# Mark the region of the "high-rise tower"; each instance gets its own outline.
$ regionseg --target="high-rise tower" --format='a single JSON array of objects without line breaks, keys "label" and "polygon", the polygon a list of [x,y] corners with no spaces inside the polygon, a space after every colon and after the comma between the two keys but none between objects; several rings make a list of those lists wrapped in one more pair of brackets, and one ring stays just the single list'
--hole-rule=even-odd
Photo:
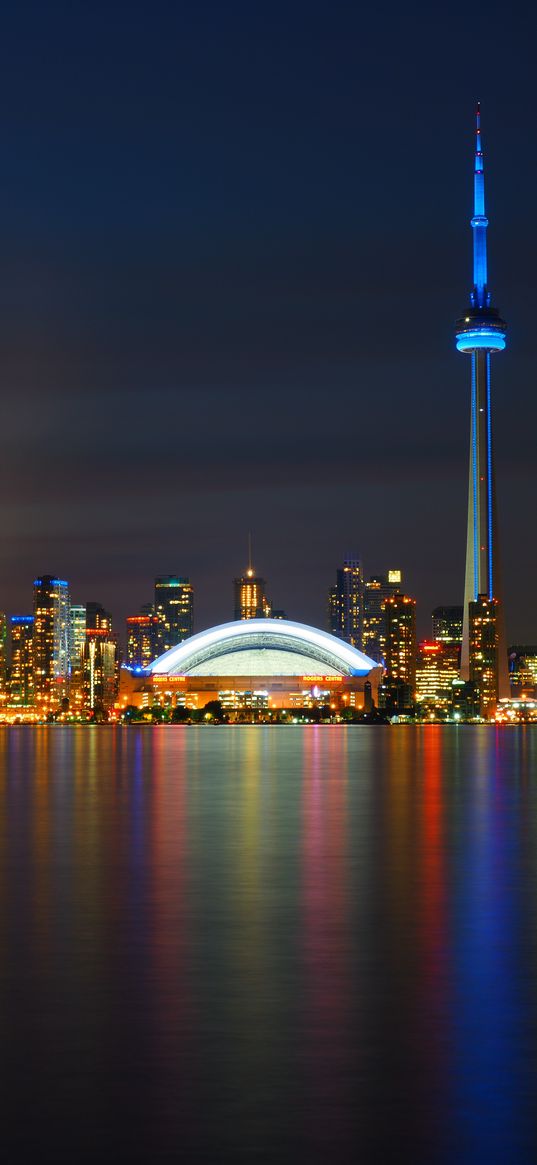
[{"label": "high-rise tower", "polygon": [[500,591],[492,436],[490,354],[505,349],[506,325],[495,308],[491,306],[491,296],[488,288],[486,235],[488,223],[485,211],[484,173],[479,104],[477,108],[474,177],[474,212],[471,222],[473,237],[473,289],[470,295],[470,304],[456,326],[456,344],[458,350],[471,355],[471,421],[467,543],[461,662],[461,676],[468,680],[470,671],[470,615],[469,604],[477,601],[479,595],[499,602],[498,696],[508,696],[507,660]]},{"label": "high-rise tower", "polygon": [[331,587],[329,593],[329,628],[332,634],[344,640],[358,649],[362,649],[364,613],[364,583],[362,566],[358,558],[353,556],[346,558],[342,567],[337,569],[335,586]]},{"label": "high-rise tower", "polygon": [[69,591],[67,581],[48,575],[37,578],[34,582],[33,668],[34,690],[38,702],[47,701],[52,705],[67,695],[70,663],[69,649],[70,645],[69,622]]},{"label": "high-rise tower", "polygon": [[155,629],[155,637],[156,655],[161,654],[193,634],[193,588],[188,577],[173,575],[157,576],[155,581],[153,614],[158,618],[160,627]]}]

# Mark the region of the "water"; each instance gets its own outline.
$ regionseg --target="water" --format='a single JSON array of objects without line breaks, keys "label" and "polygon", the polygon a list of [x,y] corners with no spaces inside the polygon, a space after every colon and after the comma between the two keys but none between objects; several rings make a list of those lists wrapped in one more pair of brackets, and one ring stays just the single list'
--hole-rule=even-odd
[{"label": "water", "polygon": [[533,1107],[537,1081],[537,730],[478,727],[302,727],[290,728],[14,728],[0,730],[0,1033],[2,1052],[2,1143],[5,1160],[103,1161],[348,1162],[530,1163],[537,1157]]}]

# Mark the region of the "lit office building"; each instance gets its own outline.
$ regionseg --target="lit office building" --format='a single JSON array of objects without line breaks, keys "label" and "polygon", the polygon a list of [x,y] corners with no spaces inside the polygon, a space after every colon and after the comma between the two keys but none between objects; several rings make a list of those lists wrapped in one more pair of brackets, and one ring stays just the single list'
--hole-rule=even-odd
[{"label": "lit office building", "polygon": [[332,634],[342,639],[358,649],[362,649],[364,607],[364,584],[362,567],[358,559],[354,558],[345,559],[342,567],[337,569],[335,586],[331,587],[329,593],[329,629]]},{"label": "lit office building", "polygon": [[511,695],[537,697],[537,646],[516,645],[509,648],[509,672]]},{"label": "lit office building", "polygon": [[193,588],[188,578],[171,575],[160,576],[155,579],[154,598],[154,615],[159,619],[158,640],[155,644],[156,654],[160,654],[181,642],[193,634]]},{"label": "lit office building", "polygon": [[127,665],[131,667],[146,668],[158,654],[159,631],[162,625],[157,615],[138,615],[128,617],[126,621],[127,656]]},{"label": "lit office building", "polygon": [[85,610],[86,614],[86,630],[98,630],[111,632],[112,628],[112,616],[99,602],[91,601],[86,604]]},{"label": "lit office building", "polygon": [[250,565],[244,575],[234,579],[234,620],[241,620],[255,619],[271,616],[271,605],[266,595],[266,583],[264,579],[255,575],[254,568]]},{"label": "lit office building", "polygon": [[402,683],[408,687],[411,700],[415,694],[416,666],[416,601],[412,598],[399,592],[386,598],[384,605],[386,637],[385,660],[386,673],[390,680]]},{"label": "lit office building", "polygon": [[[95,601],[86,603],[86,633],[84,651],[83,676],[83,702],[86,708],[91,707],[107,708],[111,706],[110,702],[103,703],[102,693],[98,692],[97,705],[87,703],[92,689],[91,675],[95,667],[89,667],[88,660],[88,644],[94,642],[98,645],[102,644],[102,653],[96,647],[94,664],[97,669],[97,679],[99,683],[101,665],[106,668],[112,656],[111,647],[105,645],[112,645],[114,649],[114,694],[119,690],[119,676],[121,660],[120,646],[117,635],[113,630],[112,617],[109,611],[104,608],[102,604]],[[106,682],[102,689],[106,697]],[[89,632],[95,632],[93,638],[89,636]]]},{"label": "lit office building", "polygon": [[111,708],[117,696],[118,688],[117,643],[111,632],[104,628],[92,628],[86,630],[83,657],[83,700],[85,708],[92,711],[105,711]]},{"label": "lit office building", "polygon": [[33,657],[34,689],[36,698],[54,703],[67,695],[70,661],[69,587],[66,581],[47,575],[37,578],[34,582],[34,614]]},{"label": "lit office building", "polygon": [[456,645],[460,646],[462,642],[463,626],[463,606],[441,606],[434,609],[432,613],[432,637],[434,641],[450,645]]},{"label": "lit office building", "polygon": [[7,622],[6,615],[0,611],[0,694],[5,693],[6,687],[7,652]]},{"label": "lit office building", "polygon": [[470,681],[474,683],[479,693],[481,715],[486,718],[493,716],[499,697],[499,677],[498,673],[499,655],[499,601],[484,594],[478,596],[477,601],[469,603],[469,659]]},{"label": "lit office building", "polygon": [[83,654],[85,641],[86,621],[86,606],[71,604],[70,609],[70,707],[76,709],[81,707],[83,698]]},{"label": "lit office building", "polygon": [[459,647],[455,644],[447,644],[436,641],[421,641],[418,646],[416,670],[416,702],[448,710],[451,706],[453,682],[458,679],[459,661]]},{"label": "lit office building", "polygon": [[478,719],[480,714],[480,702],[475,683],[457,678],[453,682],[452,686],[451,707],[451,716],[456,721],[470,721]]},{"label": "lit office building", "polygon": [[11,667],[9,687],[9,703],[25,706],[32,705],[34,695],[33,672],[33,638],[34,616],[11,616]]},{"label": "lit office building", "polygon": [[372,576],[364,587],[364,609],[362,643],[362,647],[369,657],[380,663],[384,660],[386,648],[386,634],[385,601],[399,591],[402,583],[402,572],[397,569],[391,569],[384,575]]}]

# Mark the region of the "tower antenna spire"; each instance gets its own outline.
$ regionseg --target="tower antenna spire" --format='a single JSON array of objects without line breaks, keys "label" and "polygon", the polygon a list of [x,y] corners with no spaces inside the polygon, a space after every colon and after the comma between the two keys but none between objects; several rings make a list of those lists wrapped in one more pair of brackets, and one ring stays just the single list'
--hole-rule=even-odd
[{"label": "tower antenna spire", "polygon": [[487,244],[486,233],[488,222],[485,211],[484,160],[481,131],[481,107],[478,101],[476,111],[476,135],[474,169],[474,212],[471,222],[473,233],[473,281],[474,285],[471,301],[473,307],[484,308],[490,306],[490,296],[487,285]]},{"label": "tower antenna spire", "polygon": [[253,574],[252,559],[252,538],[250,530],[248,533],[248,571]]}]

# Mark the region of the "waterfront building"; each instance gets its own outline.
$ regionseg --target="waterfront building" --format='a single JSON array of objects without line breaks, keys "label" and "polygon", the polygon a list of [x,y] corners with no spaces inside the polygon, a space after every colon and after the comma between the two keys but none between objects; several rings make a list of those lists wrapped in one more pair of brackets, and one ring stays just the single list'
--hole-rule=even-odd
[{"label": "waterfront building", "polygon": [[271,605],[266,594],[266,583],[264,579],[256,575],[251,562],[244,575],[234,579],[234,620],[246,620],[271,617]]},{"label": "waterfront building", "polygon": [[336,582],[329,592],[329,628],[331,633],[360,650],[362,646],[364,610],[364,583],[362,567],[359,559],[348,557],[336,572]]},{"label": "waterfront building", "polygon": [[11,665],[9,687],[9,702],[16,705],[27,706],[32,705],[34,694],[33,671],[33,639],[34,617],[29,615],[18,616],[11,616]]},{"label": "waterfront building", "polygon": [[384,575],[376,575],[371,577],[364,587],[364,608],[363,621],[362,648],[372,658],[379,662],[383,662],[385,657],[386,639],[385,600],[399,591],[402,585],[402,572],[398,569],[391,569]]},{"label": "waterfront building", "polygon": [[387,676],[391,681],[397,681],[407,686],[412,700],[415,695],[416,667],[416,600],[398,591],[397,593],[386,598],[384,605],[386,637],[385,656],[385,668]]},{"label": "waterfront building", "polygon": [[470,303],[456,327],[456,349],[471,356],[471,426],[466,563],[461,661],[461,677],[466,680],[472,676],[471,653],[470,605],[479,603],[484,595],[490,603],[496,601],[496,630],[499,646],[497,661],[498,672],[494,685],[502,699],[509,694],[503,609],[500,590],[497,521],[492,437],[491,356],[505,348],[506,326],[491,302],[487,266],[487,220],[485,208],[484,166],[479,105],[477,109],[474,172],[474,204],[471,222],[473,237],[473,288],[470,295]]},{"label": "waterfront building", "polygon": [[480,715],[480,702],[479,693],[474,683],[470,681],[465,681],[457,677],[452,684],[451,709],[451,717],[456,721],[470,721],[478,719]]},{"label": "waterfront building", "polygon": [[85,708],[95,713],[106,712],[112,707],[117,696],[118,688],[118,662],[117,643],[113,633],[104,627],[99,628],[93,627],[86,629],[82,661],[83,679],[83,703]]},{"label": "waterfront building", "polygon": [[432,637],[435,642],[460,646],[462,642],[463,626],[463,606],[444,606],[436,607],[432,613]]},{"label": "waterfront building", "polygon": [[509,672],[511,696],[516,697],[537,697],[537,646],[514,645],[510,647],[508,652],[509,662]]},{"label": "waterfront building", "polygon": [[67,582],[50,575],[46,575],[35,579],[34,584],[33,672],[35,697],[38,701],[48,703],[51,708],[67,696],[69,679],[70,659],[69,587]]},{"label": "waterfront building", "polygon": [[80,709],[83,702],[83,657],[86,627],[86,605],[71,604],[69,615],[70,637],[70,675],[69,696],[71,710],[76,711]]},{"label": "waterfront building", "polygon": [[219,698],[228,709],[255,708],[259,711],[289,710],[328,704],[332,710],[342,710],[347,707],[364,708],[365,698],[376,701],[381,670],[373,661],[342,640],[315,628],[289,621],[262,617],[224,624],[198,634],[173,649],[151,664],[146,675],[139,677],[124,671],[122,675],[122,701],[144,707],[154,702],[173,706],[179,704],[193,709],[202,708],[209,702]]},{"label": "waterfront building", "polygon": [[416,702],[438,710],[449,711],[452,701],[452,689],[453,681],[458,678],[459,664],[459,649],[457,644],[426,640],[418,643],[416,670]]},{"label": "waterfront building", "polygon": [[7,670],[7,619],[5,613],[0,611],[0,695],[4,695],[6,690]]},{"label": "waterfront building", "polygon": [[145,668],[158,656],[158,645],[160,634],[161,622],[158,616],[154,615],[143,614],[128,617],[126,621],[127,665],[133,668]]},{"label": "waterfront building", "polygon": [[188,578],[172,575],[166,575],[155,578],[153,613],[159,621],[158,635],[155,644],[157,654],[161,654],[193,634],[193,588]]},{"label": "waterfront building", "polygon": [[477,601],[469,603],[469,618],[470,650],[469,661],[470,679],[479,693],[481,715],[486,718],[491,718],[495,711],[499,697],[499,673],[498,664],[499,642],[499,629],[498,625],[499,607],[498,600],[489,598],[487,594],[478,595]]},{"label": "waterfront building", "polygon": [[510,698],[499,702],[496,715],[495,720],[501,723],[515,724],[518,723],[528,723],[537,724],[537,699],[524,695],[519,698]]}]

